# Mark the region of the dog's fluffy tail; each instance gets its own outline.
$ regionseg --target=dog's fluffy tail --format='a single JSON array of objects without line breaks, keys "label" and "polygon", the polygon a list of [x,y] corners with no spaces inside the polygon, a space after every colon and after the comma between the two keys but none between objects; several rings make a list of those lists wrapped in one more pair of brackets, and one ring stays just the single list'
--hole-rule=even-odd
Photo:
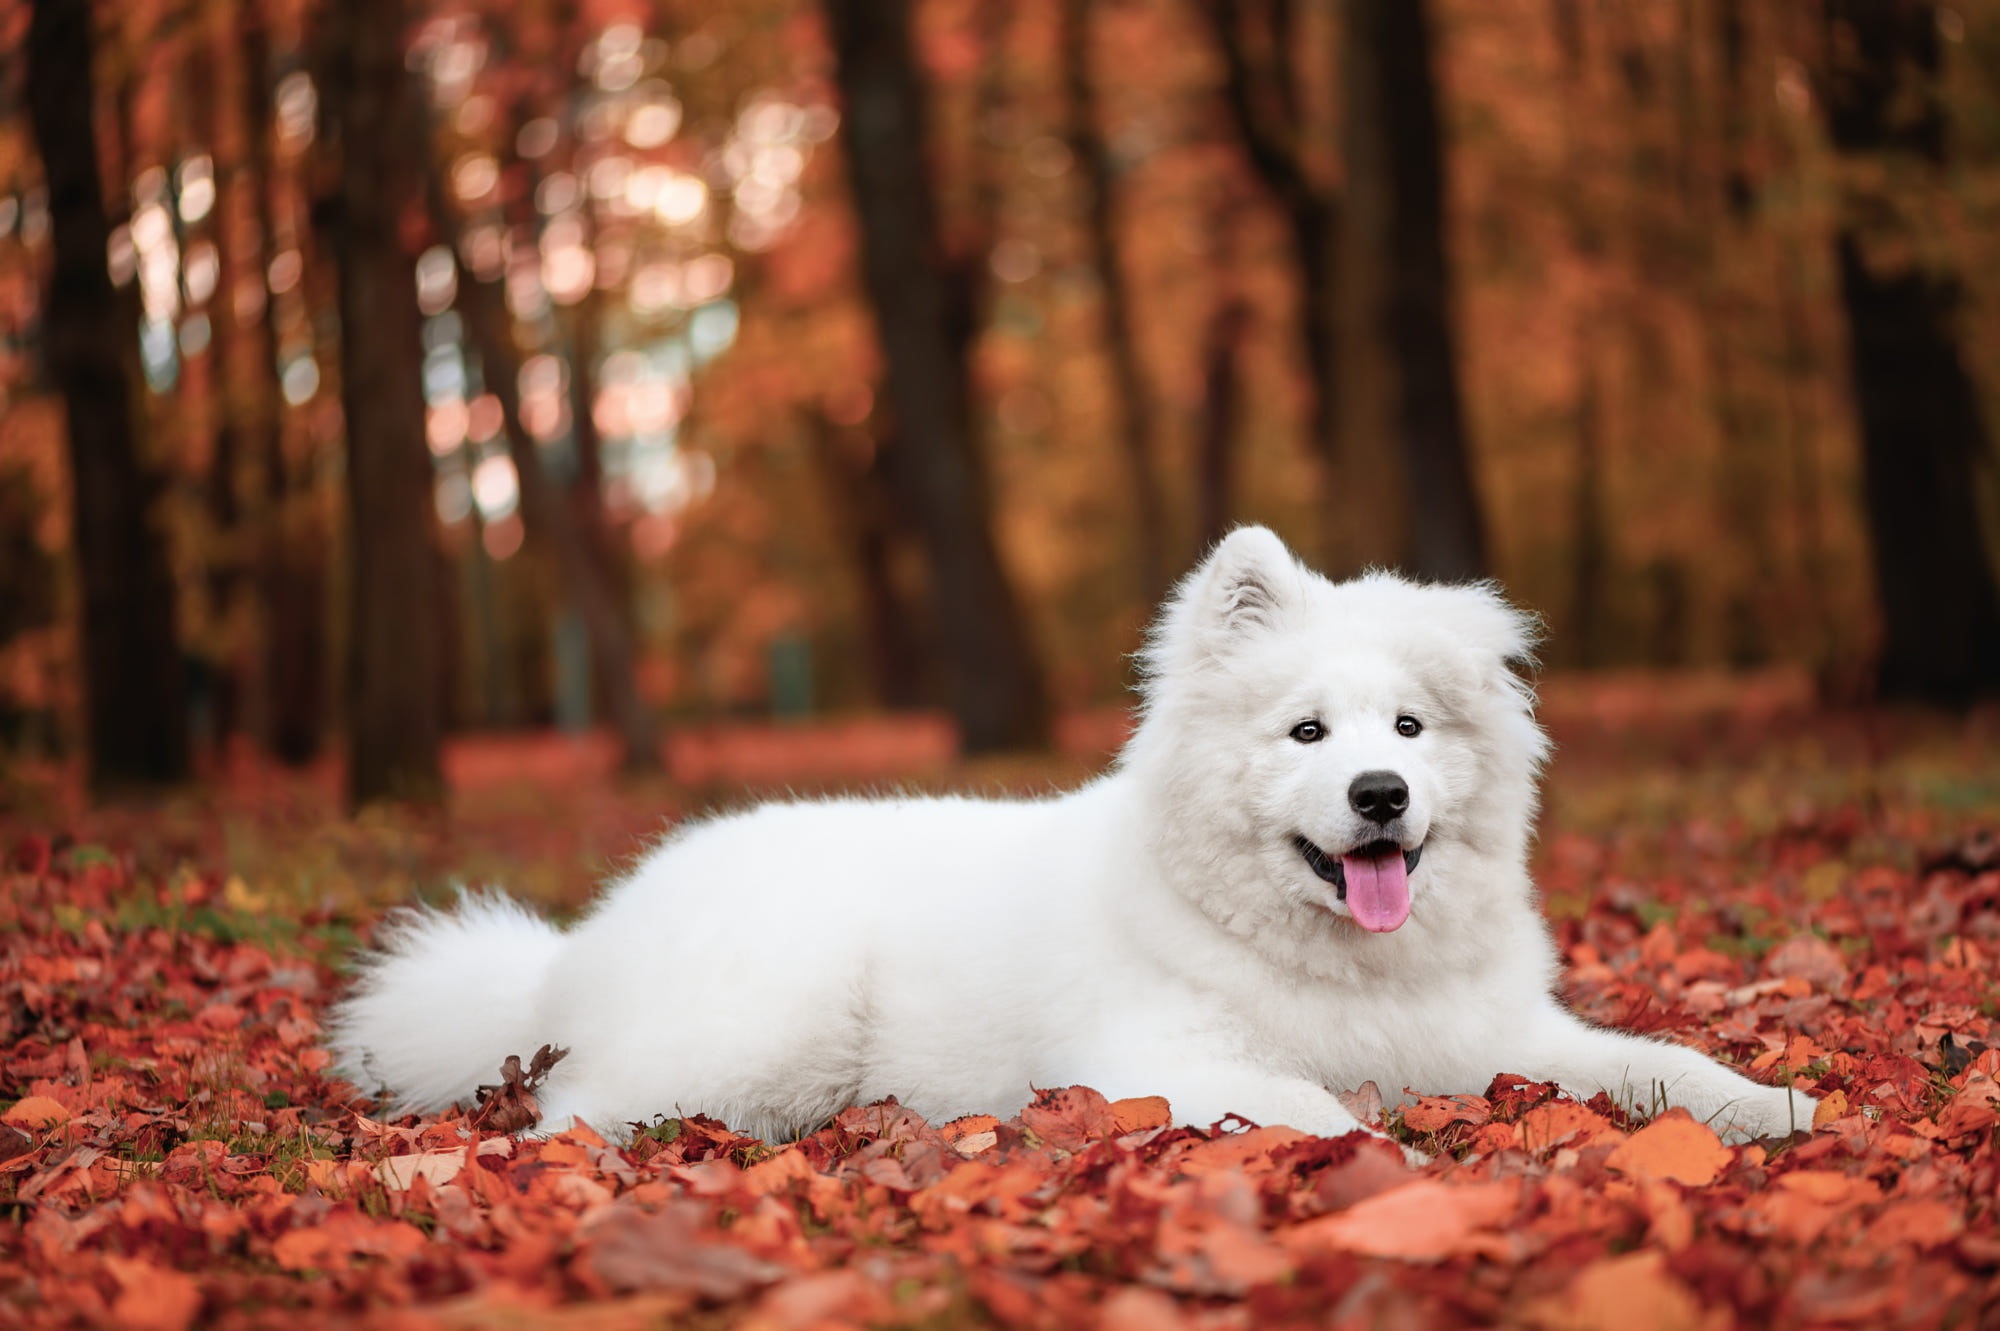
[{"label": "dog's fluffy tail", "polygon": [[397,911],[378,931],[374,951],[361,955],[354,986],[330,1014],[326,1041],[335,1058],[333,1072],[367,1093],[383,1097],[389,1113],[432,1112],[473,1097],[478,1085],[498,1083],[501,1063],[512,1053],[526,1061],[555,1035],[538,1028],[536,1013],[543,977],[564,941],[559,930],[503,894],[466,892],[452,912],[423,907]]}]

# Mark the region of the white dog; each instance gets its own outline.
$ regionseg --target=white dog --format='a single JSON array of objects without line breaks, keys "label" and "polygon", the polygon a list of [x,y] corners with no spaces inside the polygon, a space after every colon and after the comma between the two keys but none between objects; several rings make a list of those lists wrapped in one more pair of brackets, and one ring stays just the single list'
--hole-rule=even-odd
[{"label": "white dog", "polygon": [[842,1107],[893,1096],[931,1119],[1019,1110],[1034,1088],[1084,1083],[1111,1097],[1166,1095],[1180,1121],[1206,1126],[1230,1114],[1331,1136],[1360,1126],[1334,1093],[1371,1080],[1389,1092],[1478,1093],[1509,1072],[1652,1110],[1678,1104],[1738,1140],[1811,1126],[1811,1097],[1755,1083],[1688,1048],[1588,1025],[1551,996],[1559,966],[1525,867],[1539,765],[1546,751],[1528,689],[1509,667],[1531,649],[1531,622],[1487,586],[1422,585],[1382,572],[1335,584],[1302,567],[1267,529],[1238,529],[1174,593],[1149,638],[1142,721],[1112,771],[1073,793],[1034,801],[904,797],[773,804],[681,829],[651,853],[564,932],[499,896],[467,896],[455,913],[407,912],[389,930],[330,1024],[339,1069],[358,1086],[388,1089],[394,1108],[428,1112],[468,1098],[505,1058],[550,1042],[570,1049],[543,1091],[544,1131],[581,1117],[601,1131],[698,1111],[771,1139],[809,1132]]}]

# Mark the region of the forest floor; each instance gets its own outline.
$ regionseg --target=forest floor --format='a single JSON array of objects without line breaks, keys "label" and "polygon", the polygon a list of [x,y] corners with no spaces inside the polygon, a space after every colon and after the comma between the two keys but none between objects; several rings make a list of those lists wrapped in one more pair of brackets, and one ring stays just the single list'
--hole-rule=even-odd
[{"label": "forest floor", "polygon": [[[1656,1032],[1824,1097],[1816,1133],[1731,1147],[1676,1111],[1649,1123],[1506,1076],[1481,1095],[1394,1102],[1379,1125],[1435,1159],[1413,1172],[1387,1144],[1265,1128],[1211,1133],[1167,1126],[1164,1103],[1053,1089],[1015,1119],[929,1124],[893,1105],[854,1108],[800,1143],[773,1146],[703,1119],[663,1121],[620,1148],[584,1128],[546,1141],[517,1141],[466,1114],[389,1121],[326,1072],[318,1027],[349,954],[389,904],[490,880],[563,912],[670,821],[767,791],[899,784],[981,790],[1040,790],[1085,776],[1118,741],[1117,714],[1072,719],[1057,759],[959,763],[935,717],[806,727],[713,726],[673,740],[668,777],[620,782],[605,740],[534,736],[455,745],[449,816],[339,818],[331,768],[280,774],[244,761],[220,764],[205,790],[142,809],[84,809],[68,773],[0,768],[0,1317],[5,1326],[770,1327],[1537,1326],[1553,1331],[2000,1325],[2000,716],[1817,712],[1801,680],[1550,679],[1544,713],[1557,739],[1536,862],[1575,1008],[1593,1019]],[[976,1040],[978,1012],[953,1017]]]}]

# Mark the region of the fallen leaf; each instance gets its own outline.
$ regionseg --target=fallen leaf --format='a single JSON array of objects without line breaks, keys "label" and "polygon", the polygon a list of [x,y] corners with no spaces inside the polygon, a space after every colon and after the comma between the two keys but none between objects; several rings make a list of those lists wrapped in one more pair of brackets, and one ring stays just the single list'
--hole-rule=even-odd
[{"label": "fallen leaf", "polygon": [[0,1121],[13,1126],[37,1130],[43,1130],[67,1122],[71,1116],[69,1109],[50,1097],[35,1095],[19,1100],[0,1116]]},{"label": "fallen leaf", "polygon": [[1538,1154],[1563,1145],[1584,1145],[1604,1139],[1622,1139],[1624,1134],[1601,1115],[1571,1100],[1560,1099],[1529,1109],[1519,1122],[1522,1149]]},{"label": "fallen leaf", "polygon": [[1536,1301],[1525,1311],[1528,1323],[1545,1331],[1703,1331],[1711,1326],[1728,1327],[1726,1318],[1718,1323],[1705,1316],[1700,1300],[1691,1289],[1667,1270],[1663,1253],[1649,1250],[1598,1261],[1584,1268],[1559,1294]]},{"label": "fallen leaf", "polygon": [[1171,1125],[1172,1119],[1170,1105],[1166,1098],[1159,1096],[1145,1096],[1118,1100],[1111,1103],[1110,1109],[1119,1134]]},{"label": "fallen leaf", "polygon": [[785,1276],[786,1268],[742,1250],[715,1231],[708,1206],[688,1201],[676,1201],[654,1214],[629,1205],[620,1206],[589,1231],[576,1263],[602,1289],[621,1295],[641,1291],[681,1291],[712,1303],[732,1302]]},{"label": "fallen leaf", "polygon": [[1368,1198],[1344,1211],[1314,1219],[1280,1233],[1279,1241],[1296,1256],[1324,1250],[1417,1261],[1439,1260],[1476,1247],[1475,1238],[1516,1214],[1520,1197],[1519,1188],[1510,1183],[1452,1183],[1424,1178]]},{"label": "fallen leaf", "polygon": [[1675,1181],[1691,1187],[1701,1187],[1713,1182],[1734,1158],[1732,1150],[1722,1144],[1710,1128],[1693,1120],[1684,1109],[1671,1109],[1620,1143],[1606,1160],[1607,1167],[1633,1177]]},{"label": "fallen leaf", "polygon": [[1482,1097],[1467,1095],[1441,1097],[1422,1097],[1402,1111],[1403,1122],[1410,1130],[1422,1133],[1436,1133],[1455,1123],[1465,1123],[1477,1128],[1484,1124],[1492,1117],[1492,1105]]},{"label": "fallen leaf", "polygon": [[188,1274],[149,1262],[106,1254],[105,1263],[120,1287],[111,1309],[112,1322],[123,1331],[186,1331],[200,1314],[204,1300],[198,1281]]}]

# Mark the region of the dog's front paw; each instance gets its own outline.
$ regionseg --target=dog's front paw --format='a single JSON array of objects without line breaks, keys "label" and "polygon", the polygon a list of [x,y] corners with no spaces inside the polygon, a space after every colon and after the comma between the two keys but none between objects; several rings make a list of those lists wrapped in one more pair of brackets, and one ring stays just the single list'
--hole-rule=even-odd
[{"label": "dog's front paw", "polygon": [[1724,1142],[1739,1144],[1762,1138],[1787,1138],[1796,1131],[1811,1131],[1818,1102],[1812,1095],[1785,1088],[1771,1088],[1760,1091],[1757,1095],[1733,1101],[1714,1117],[1711,1124]]}]

